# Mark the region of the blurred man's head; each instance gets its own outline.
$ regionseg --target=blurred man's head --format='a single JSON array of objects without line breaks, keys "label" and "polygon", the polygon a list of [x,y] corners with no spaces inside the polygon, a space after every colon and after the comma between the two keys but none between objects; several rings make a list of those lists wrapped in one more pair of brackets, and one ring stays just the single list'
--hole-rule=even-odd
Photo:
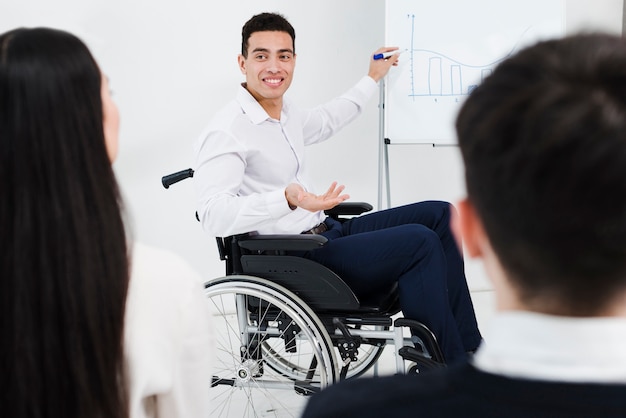
[{"label": "blurred man's head", "polygon": [[620,37],[598,34],[587,34],[538,43],[521,51],[505,61],[474,90],[461,109],[456,124],[458,140],[464,161],[468,198],[462,211],[473,213],[505,276],[524,306],[548,313],[577,316],[599,315],[626,290],[626,44]]}]

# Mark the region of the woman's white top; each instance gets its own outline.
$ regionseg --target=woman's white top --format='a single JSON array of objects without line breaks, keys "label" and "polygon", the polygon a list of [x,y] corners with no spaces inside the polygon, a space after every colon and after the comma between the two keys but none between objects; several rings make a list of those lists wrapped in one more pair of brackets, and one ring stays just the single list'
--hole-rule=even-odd
[{"label": "woman's white top", "polygon": [[155,417],[182,418],[209,417],[209,392],[212,372],[213,344],[208,306],[201,277],[180,257],[170,252],[135,243],[132,254],[131,276],[127,300],[125,330],[125,350],[130,392],[130,418]]}]

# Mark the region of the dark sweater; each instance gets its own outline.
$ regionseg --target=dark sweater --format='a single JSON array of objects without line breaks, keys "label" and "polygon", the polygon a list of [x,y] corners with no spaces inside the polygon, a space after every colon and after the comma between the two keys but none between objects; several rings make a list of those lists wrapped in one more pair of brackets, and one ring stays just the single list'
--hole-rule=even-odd
[{"label": "dark sweater", "polygon": [[306,407],[303,418],[325,417],[372,418],[395,417],[542,417],[626,417],[626,385],[608,384],[560,383],[509,378],[480,371],[471,365],[466,364],[416,375],[402,375],[373,378],[362,378],[335,384],[312,396]]}]

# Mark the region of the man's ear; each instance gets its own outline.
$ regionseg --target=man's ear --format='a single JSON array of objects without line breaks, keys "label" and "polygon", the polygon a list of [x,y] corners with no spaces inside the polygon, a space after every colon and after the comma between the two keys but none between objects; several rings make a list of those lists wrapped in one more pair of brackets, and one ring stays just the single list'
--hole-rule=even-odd
[{"label": "man's ear", "polygon": [[238,58],[238,65],[242,74],[246,75],[246,70],[245,59],[243,55],[239,53]]},{"label": "man's ear", "polygon": [[472,203],[466,198],[457,203],[457,207],[459,214],[459,219],[456,221],[458,224],[456,233],[461,235],[467,252],[470,257],[482,257],[485,243],[486,237],[482,223],[479,218]]}]

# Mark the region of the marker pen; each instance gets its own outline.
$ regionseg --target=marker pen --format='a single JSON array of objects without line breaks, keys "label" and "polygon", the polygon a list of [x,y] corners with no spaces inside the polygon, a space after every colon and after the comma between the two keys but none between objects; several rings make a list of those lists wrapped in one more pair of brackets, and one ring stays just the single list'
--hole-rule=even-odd
[{"label": "marker pen", "polygon": [[382,53],[377,54],[373,55],[373,59],[375,60],[386,59],[390,58],[392,56],[397,53],[400,54],[406,51],[406,49],[401,51],[398,50]]}]

